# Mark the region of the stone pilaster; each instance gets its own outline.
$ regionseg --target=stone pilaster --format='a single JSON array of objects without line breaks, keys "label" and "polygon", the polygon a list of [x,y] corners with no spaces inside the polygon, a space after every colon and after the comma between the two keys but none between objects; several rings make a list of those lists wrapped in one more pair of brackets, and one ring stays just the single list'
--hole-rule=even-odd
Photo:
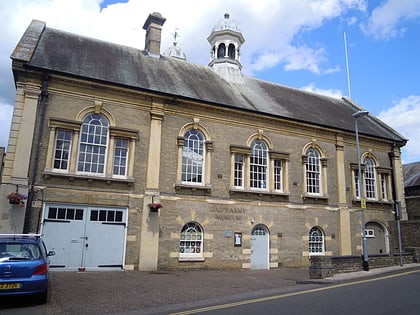
[{"label": "stone pilaster", "polygon": [[339,216],[338,220],[339,224],[339,249],[340,255],[351,255],[351,243],[350,216],[349,209],[347,205],[346,195],[345,165],[344,160],[344,143],[343,138],[336,136],[336,142],[337,184],[337,199],[339,207]]},{"label": "stone pilaster", "polygon": [[158,262],[159,236],[159,212],[151,212],[149,205],[158,201],[159,191],[160,158],[161,146],[161,138],[163,115],[163,104],[155,102],[152,105],[151,115],[150,132],[148,158],[146,185],[145,195],[143,203],[142,221],[140,247],[139,270],[146,271],[153,271],[157,270]]}]

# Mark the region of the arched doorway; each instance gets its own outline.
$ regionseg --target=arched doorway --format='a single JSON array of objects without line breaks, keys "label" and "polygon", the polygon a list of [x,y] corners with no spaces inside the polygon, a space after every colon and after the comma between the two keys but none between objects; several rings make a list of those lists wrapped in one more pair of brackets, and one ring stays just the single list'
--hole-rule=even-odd
[{"label": "arched doorway", "polygon": [[269,269],[269,233],[268,229],[265,225],[259,224],[254,227],[251,234],[251,269]]},{"label": "arched doorway", "polygon": [[365,230],[367,242],[368,252],[370,255],[381,254],[385,254],[389,253],[388,231],[383,225],[377,222],[367,222],[366,225]]}]

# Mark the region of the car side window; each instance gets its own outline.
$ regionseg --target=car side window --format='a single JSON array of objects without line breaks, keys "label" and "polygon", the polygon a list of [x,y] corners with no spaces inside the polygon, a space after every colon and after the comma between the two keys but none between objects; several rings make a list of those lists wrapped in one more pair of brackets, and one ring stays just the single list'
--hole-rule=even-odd
[{"label": "car side window", "polygon": [[6,244],[0,244],[0,258],[5,257],[6,253]]}]

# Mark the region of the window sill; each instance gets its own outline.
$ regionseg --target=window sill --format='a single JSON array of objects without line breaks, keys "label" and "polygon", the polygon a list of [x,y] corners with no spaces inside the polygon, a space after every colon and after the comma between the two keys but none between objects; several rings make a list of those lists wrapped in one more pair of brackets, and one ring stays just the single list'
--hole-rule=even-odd
[{"label": "window sill", "polygon": [[188,191],[195,192],[210,193],[211,191],[211,186],[209,185],[202,185],[186,184],[178,182],[175,185],[175,190],[180,191]]},{"label": "window sill", "polygon": [[[392,200],[384,200],[370,199],[366,199],[366,203],[380,203],[389,204],[393,204]],[[360,203],[360,199],[358,198],[353,198],[353,200],[351,200],[355,203]]]},{"label": "window sill", "polygon": [[[385,200],[380,200],[366,199],[366,204],[386,205],[392,205],[394,204],[393,201]],[[352,199],[352,203],[355,204],[360,204],[360,199]]]},{"label": "window sill", "polygon": [[305,194],[301,197],[305,200],[305,199],[320,200],[328,200],[329,198],[329,196],[323,195],[315,195],[309,194]]},{"label": "window sill", "polygon": [[43,175],[44,178],[47,179],[53,177],[57,177],[66,178],[71,182],[75,180],[75,179],[80,180],[85,180],[89,182],[99,181],[100,182],[106,182],[107,184],[118,183],[127,183],[128,186],[131,186],[135,183],[134,178],[130,177],[124,178],[115,178],[110,176],[106,176],[102,177],[96,176],[82,175],[73,173],[57,172],[50,170],[44,170]]},{"label": "window sill", "polygon": [[205,258],[203,257],[180,257],[179,256],[178,261],[183,262],[200,262],[205,261]]},{"label": "window sill", "polygon": [[257,194],[260,195],[268,195],[285,196],[289,196],[290,194],[288,193],[276,191],[262,190],[254,189],[256,190],[250,189],[231,188],[230,187],[230,192],[235,193]]},{"label": "window sill", "polygon": [[309,257],[310,257],[319,256],[317,257],[322,256],[326,256],[325,253],[326,252],[322,253],[309,253]]},{"label": "window sill", "polygon": [[248,197],[255,198],[255,196],[257,196],[263,198],[268,198],[266,197],[275,198],[279,198],[282,200],[288,200],[290,193],[286,192],[273,191],[265,190],[240,189],[236,188],[230,188],[230,190],[229,191],[231,195],[239,195],[245,197],[250,196]]}]

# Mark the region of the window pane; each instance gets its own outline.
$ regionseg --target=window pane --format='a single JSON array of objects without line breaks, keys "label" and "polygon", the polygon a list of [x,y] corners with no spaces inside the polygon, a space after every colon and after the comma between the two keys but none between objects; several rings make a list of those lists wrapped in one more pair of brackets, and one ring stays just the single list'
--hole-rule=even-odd
[{"label": "window pane", "polygon": [[252,145],[252,153],[250,157],[250,188],[256,188],[267,189],[267,179],[268,159],[268,155],[266,143],[260,140],[255,140]]},{"label": "window pane", "polygon": [[91,114],[86,116],[82,124],[79,149],[78,171],[82,172],[103,174],[105,169],[106,154],[108,138],[108,122],[104,116],[97,114]]},{"label": "window pane", "polygon": [[53,166],[54,169],[67,170],[68,162],[70,154],[71,142],[71,138],[72,134],[71,131],[62,130],[58,130],[56,136],[55,148]]},{"label": "window pane", "polygon": [[74,220],[75,213],[75,209],[67,209],[66,219],[70,220]]},{"label": "window pane", "polygon": [[83,209],[77,209],[76,211],[75,220],[83,220]]},{"label": "window pane", "polygon": [[355,188],[355,196],[358,198],[360,198],[359,181],[359,179],[358,170],[355,170],[354,172]]},{"label": "window pane", "polygon": [[184,138],[184,142],[182,164],[182,181],[190,183],[202,183],[203,172],[204,168],[204,158],[205,154],[204,135],[198,130],[190,130],[186,132]]},{"label": "window pane", "polygon": [[325,250],[324,245],[324,237],[323,233],[319,228],[315,227],[314,227],[310,230],[309,235],[309,253],[312,254],[323,254]]},{"label": "window pane", "polygon": [[388,175],[384,174],[382,174],[381,177],[381,197],[383,200],[387,200],[388,199],[387,184],[388,180]]},{"label": "window pane", "polygon": [[107,215],[107,211],[105,210],[100,210],[99,213],[99,221],[106,221]]},{"label": "window pane", "polygon": [[262,226],[256,226],[252,231],[251,235],[261,236],[266,235],[266,229]]},{"label": "window pane", "polygon": [[201,229],[199,225],[195,223],[187,223],[181,231],[180,246],[179,250],[181,255],[186,254],[192,255],[190,254],[201,256],[203,245],[203,241],[202,233]]},{"label": "window pane", "polygon": [[48,218],[51,219],[56,219],[57,217],[57,208],[53,207],[50,207],[48,213]]},{"label": "window pane", "polygon": [[115,218],[115,211],[108,210],[107,213],[107,221],[110,222],[114,222]]},{"label": "window pane", "polygon": [[244,171],[244,156],[240,154],[236,154],[235,156],[234,173],[234,186],[237,187],[243,187]]},{"label": "window pane", "polygon": [[370,158],[366,158],[364,162],[365,162],[365,180],[366,194],[366,198],[371,199],[375,199],[376,197],[376,177],[375,175],[376,171],[374,161]]},{"label": "window pane", "polygon": [[283,164],[281,160],[276,159],[275,161],[274,159],[274,189],[277,190],[283,190],[282,185],[282,174]]},{"label": "window pane", "polygon": [[320,158],[319,153],[316,149],[310,148],[307,152],[306,175],[306,182],[307,192],[309,193],[316,194],[320,194]]},{"label": "window pane", "polygon": [[58,211],[57,219],[65,219],[66,217],[66,209],[64,208],[59,208]]},{"label": "window pane", "polygon": [[98,221],[98,211],[96,210],[92,210],[91,213],[90,217],[90,221]]},{"label": "window pane", "polygon": [[121,211],[116,211],[115,218],[115,222],[122,222],[123,218],[123,212]]},{"label": "window pane", "polygon": [[126,176],[128,151],[129,141],[128,139],[116,138],[115,143],[114,157],[113,174],[116,175],[122,176]]}]

